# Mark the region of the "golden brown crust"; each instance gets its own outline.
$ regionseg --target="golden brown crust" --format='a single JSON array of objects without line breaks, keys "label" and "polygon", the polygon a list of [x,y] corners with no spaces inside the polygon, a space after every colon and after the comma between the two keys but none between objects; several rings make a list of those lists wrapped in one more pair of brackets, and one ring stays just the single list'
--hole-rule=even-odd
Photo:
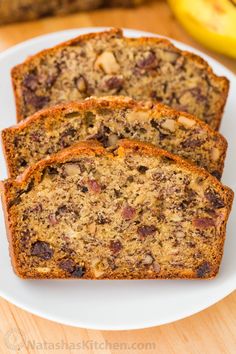
[{"label": "golden brown crust", "polygon": [[[35,179],[39,178],[39,174],[38,174],[35,169],[29,169],[29,171],[24,174],[19,178],[17,180],[11,179],[3,181],[0,181],[1,196],[4,214],[6,229],[7,236],[9,245],[9,253],[11,260],[12,266],[16,275],[23,279],[30,279],[23,274],[22,274],[20,270],[17,265],[17,262],[15,253],[16,249],[14,243],[14,231],[12,223],[8,217],[10,208],[9,207],[9,201],[13,198],[15,193],[19,187],[24,188],[27,184],[27,179],[31,177],[36,172],[35,176]],[[77,147],[76,151],[80,154],[87,154],[87,155],[103,153],[105,149],[101,147],[99,143],[95,141],[90,141],[90,143],[84,142],[80,142]],[[52,156],[51,162],[55,161],[56,163],[57,159],[56,157]],[[39,278],[37,273],[31,278]],[[24,179],[24,175],[27,175],[25,181]],[[65,156],[66,159],[66,153]]]},{"label": "golden brown crust", "polygon": [[208,173],[205,169],[201,168],[189,163],[178,156],[172,154],[164,150],[159,149],[151,144],[146,143],[134,140],[122,139],[119,143],[118,155],[123,153],[123,152],[127,153],[127,151],[131,150],[135,153],[151,156],[164,156],[174,161],[180,165],[180,166],[185,168],[185,169],[194,173],[198,173],[200,177],[206,178],[210,178],[213,185],[218,189],[224,190],[226,195],[229,197],[230,205],[232,202],[234,193],[231,189],[225,186],[216,178]]},{"label": "golden brown crust", "polygon": [[127,44],[132,43],[132,45],[136,45],[145,44],[149,45],[156,44],[160,43],[169,47],[173,49],[184,57],[188,58],[196,63],[204,69],[210,77],[218,83],[221,88],[220,105],[219,111],[215,117],[215,129],[218,130],[220,126],[221,120],[229,89],[229,81],[226,77],[222,77],[218,76],[214,73],[212,69],[206,61],[197,55],[186,51],[182,51],[174,46],[173,44],[166,39],[153,37],[143,37],[136,39],[124,37],[121,29],[114,28],[110,30],[102,32],[95,33],[91,33],[79,36],[73,39],[62,43],[52,48],[46,49],[32,56],[27,59],[23,63],[16,66],[12,69],[12,82],[14,90],[15,100],[16,101],[17,119],[19,121],[25,118],[22,116],[21,107],[21,95],[19,91],[18,84],[18,76],[29,69],[34,59],[38,59],[42,57],[46,54],[55,52],[59,48],[64,48],[68,46],[76,45],[80,42],[84,42],[90,39],[98,38],[113,37],[121,38],[125,40]]},{"label": "golden brown crust", "polygon": [[[10,211],[9,202],[16,194],[19,189],[27,188],[30,181],[34,178],[34,183],[39,183],[41,174],[46,167],[55,163],[59,163],[67,161],[72,161],[82,155],[104,155],[113,158],[118,154],[119,157],[129,153],[152,156],[162,156],[172,160],[179,166],[182,168],[192,172],[192,173],[209,180],[212,186],[223,196],[226,203],[227,213],[221,231],[220,240],[221,238],[221,245],[216,263],[216,265],[209,275],[209,278],[213,278],[217,274],[223,251],[223,246],[225,238],[225,233],[226,223],[231,209],[233,198],[233,191],[229,188],[224,186],[215,178],[207,173],[205,170],[189,164],[180,158],[163,150],[157,148],[150,144],[124,139],[119,142],[119,147],[114,151],[109,151],[105,149],[97,142],[81,142],[74,146],[63,150],[47,159],[41,161],[27,169],[27,171],[16,180],[10,179],[3,181],[1,186],[2,186],[4,193],[3,201],[5,212],[6,223],[8,230],[8,237],[10,245],[10,253],[12,257],[12,263],[16,274],[23,278],[29,278],[29,277],[21,273],[17,266],[14,254],[14,246],[13,242],[14,238],[14,230],[8,220],[8,215]],[[190,279],[197,278],[196,274],[190,270],[178,270],[176,274],[170,274],[167,278],[183,278]],[[61,276],[52,275],[40,275],[32,273],[32,278],[54,278],[58,277],[62,278],[66,278],[65,274]],[[145,276],[140,272],[139,279],[146,278],[152,279],[159,277],[153,273]],[[89,273],[84,276],[84,279],[95,279],[93,274]],[[128,274],[127,279],[132,279],[132,275]],[[104,278],[105,279],[109,279],[109,275]],[[14,218],[14,214],[10,217]]]},{"label": "golden brown crust", "polygon": [[219,144],[222,148],[223,155],[222,159],[222,163],[219,164],[218,169],[219,173],[222,174],[224,165],[224,161],[227,149],[227,141],[220,133],[213,130],[208,124],[188,113],[184,112],[179,112],[165,105],[159,103],[155,104],[146,102],[139,102],[127,97],[119,96],[111,96],[107,97],[91,97],[81,102],[71,102],[44,109],[27,118],[16,125],[3,130],[1,135],[4,154],[7,164],[8,172],[10,177],[16,177],[17,173],[16,174],[15,157],[15,152],[12,147],[12,143],[9,139],[10,135],[19,134],[26,128],[28,128],[41,119],[43,121],[46,117],[51,116],[52,118],[62,113],[69,113],[76,110],[83,111],[94,109],[99,109],[106,108],[110,109],[129,108],[136,110],[148,111],[151,109],[155,118],[161,115],[176,119],[176,117],[183,116],[196,122],[198,126],[220,142]]},{"label": "golden brown crust", "polygon": [[[4,217],[5,221],[6,231],[8,242],[8,248],[12,266],[14,270],[15,273],[20,277],[22,276],[18,270],[16,258],[15,253],[15,248],[13,244],[13,231],[12,226],[9,219],[8,218],[8,206],[7,208],[8,203],[7,198],[8,200],[8,195],[5,191],[5,193],[1,193],[1,197],[3,209]],[[0,182],[0,186],[2,190],[4,190],[2,182]]]}]

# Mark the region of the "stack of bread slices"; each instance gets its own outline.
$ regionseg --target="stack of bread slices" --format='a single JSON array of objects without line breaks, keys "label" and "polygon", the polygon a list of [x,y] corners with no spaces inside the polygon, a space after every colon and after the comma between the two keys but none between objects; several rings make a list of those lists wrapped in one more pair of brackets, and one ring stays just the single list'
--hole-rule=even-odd
[{"label": "stack of bread slices", "polygon": [[2,130],[2,142],[10,178],[2,182],[3,198],[12,262],[16,274],[23,278],[131,279],[213,278],[218,272],[222,256],[227,222],[233,199],[233,192],[220,182],[225,160],[227,145],[225,138],[218,132],[228,91],[228,82],[226,78],[216,76],[206,62],[196,55],[179,50],[168,41],[157,38],[125,38],[120,30],[113,29],[109,31],[84,35],[34,55],[12,70],[12,80],[15,94],[18,125]]}]

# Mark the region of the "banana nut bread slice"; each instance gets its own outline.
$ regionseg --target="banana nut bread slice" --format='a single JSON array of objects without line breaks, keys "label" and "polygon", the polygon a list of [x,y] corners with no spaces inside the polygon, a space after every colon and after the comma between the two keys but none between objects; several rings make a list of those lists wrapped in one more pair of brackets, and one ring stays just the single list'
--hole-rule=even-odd
[{"label": "banana nut bread slice", "polygon": [[112,97],[90,98],[82,102],[67,103],[40,111],[15,126],[2,130],[2,139],[9,175],[14,178],[21,173],[30,165],[66,147],[73,145],[79,140],[98,139],[105,147],[115,145],[119,138],[133,138],[152,143],[163,149],[178,155],[206,169],[220,180],[223,169],[227,146],[227,142],[219,133],[214,131],[205,123],[186,113],[181,113],[161,104],[157,104],[149,107],[126,97]]},{"label": "banana nut bread slice", "polygon": [[217,274],[223,252],[226,224],[233,198],[233,192],[204,170],[189,164],[178,157],[145,143],[123,140],[118,147],[108,151],[96,142],[85,142],[79,143],[35,164],[16,180],[8,179],[3,182],[5,214],[8,227],[11,257],[15,272],[22,278],[61,278],[110,279],[179,278],[212,278]]},{"label": "banana nut bread slice", "polygon": [[228,80],[223,77],[219,77],[214,74],[208,64],[201,58],[193,54],[179,50],[166,39],[154,38],[125,38],[120,30],[113,29],[105,32],[83,35],[50,49],[45,50],[31,57],[21,64],[12,69],[12,78],[16,101],[18,121],[23,119],[42,108],[64,102],[82,99],[91,95],[100,96],[117,94],[131,97],[140,100],[152,99],[189,113],[193,114],[206,122],[214,129],[218,129],[228,93]]}]

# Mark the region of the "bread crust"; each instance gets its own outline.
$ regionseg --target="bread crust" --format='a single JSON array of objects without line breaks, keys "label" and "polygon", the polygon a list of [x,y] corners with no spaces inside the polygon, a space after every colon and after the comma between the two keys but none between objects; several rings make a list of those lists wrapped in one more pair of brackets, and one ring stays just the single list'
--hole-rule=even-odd
[{"label": "bread crust", "polygon": [[[8,221],[15,217],[11,213],[9,203],[14,197],[20,189],[25,189],[33,179],[36,184],[40,182],[42,172],[47,167],[55,163],[62,163],[66,161],[72,161],[80,156],[90,155],[95,156],[106,156],[110,158],[116,158],[117,155],[122,156],[130,153],[150,156],[162,156],[173,161],[182,168],[192,172],[200,177],[210,180],[212,186],[214,186],[226,203],[227,212],[221,230],[220,239],[221,241],[215,266],[209,274],[208,279],[215,277],[218,272],[223,252],[223,247],[225,238],[226,224],[232,205],[234,193],[231,189],[221,184],[216,178],[209,174],[203,169],[190,164],[175,155],[159,149],[150,144],[132,140],[124,139],[119,142],[119,146],[116,150],[112,151],[107,150],[95,141],[81,142],[74,146],[63,150],[47,159],[42,160],[29,168],[20,176],[16,180],[12,179],[7,179],[0,184],[3,191],[3,203],[5,211],[5,216],[9,242],[10,252],[14,269],[17,275],[23,278],[62,278],[64,279],[68,277],[65,275],[60,276],[43,274],[39,275],[33,272],[28,276],[22,274],[16,262],[14,245],[15,235],[15,231],[12,224]],[[164,279],[193,279],[198,277],[194,272],[186,269],[176,271],[176,274],[171,274]],[[140,272],[138,279],[160,279],[161,277],[157,274],[151,273],[145,276]],[[92,273],[88,273],[82,279],[95,279]],[[124,279],[133,279],[132,275],[130,274]],[[110,279],[109,275],[101,279]],[[118,277],[115,279],[122,279],[125,277]]]},{"label": "bread crust", "polygon": [[176,120],[176,117],[183,116],[193,121],[210,136],[217,139],[220,143],[222,158],[221,163],[219,163],[217,170],[221,176],[223,171],[225,158],[227,149],[227,141],[220,133],[213,130],[210,126],[194,116],[185,112],[179,112],[165,105],[158,103],[139,102],[127,97],[119,96],[106,96],[104,97],[92,97],[80,102],[73,102],[62,104],[44,109],[23,120],[16,125],[3,130],[1,136],[4,155],[7,164],[8,174],[11,177],[16,177],[18,174],[15,162],[16,154],[12,145],[12,141],[8,138],[15,134],[19,134],[24,131],[24,129],[29,128],[38,121],[43,120],[47,117],[54,117],[63,113],[69,113],[76,110],[83,111],[95,109],[114,109],[125,108],[149,112],[151,109],[154,118],[160,116],[167,116]]},{"label": "bread crust", "polygon": [[220,108],[214,119],[214,129],[218,130],[220,126],[222,116],[228,95],[229,87],[229,80],[223,76],[217,76],[209,65],[204,59],[197,55],[187,51],[182,51],[173,45],[169,40],[161,38],[151,37],[143,37],[136,39],[124,37],[122,29],[112,28],[111,30],[95,33],[84,34],[48,49],[43,50],[36,54],[31,56],[22,63],[14,67],[11,72],[12,82],[15,98],[16,106],[17,120],[19,121],[25,118],[22,113],[22,101],[21,92],[19,88],[18,81],[21,76],[25,71],[29,70],[32,62],[43,57],[49,53],[53,53],[62,48],[69,46],[77,45],[79,43],[85,42],[90,39],[113,38],[111,37],[122,38],[128,46],[131,42],[133,46],[143,44],[149,46],[160,43],[175,51],[185,57],[202,67],[210,77],[218,83],[221,88],[220,104]]}]

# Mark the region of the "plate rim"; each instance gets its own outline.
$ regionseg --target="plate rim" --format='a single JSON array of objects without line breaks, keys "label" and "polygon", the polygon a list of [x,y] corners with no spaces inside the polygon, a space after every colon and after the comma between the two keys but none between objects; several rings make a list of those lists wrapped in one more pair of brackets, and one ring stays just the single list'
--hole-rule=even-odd
[{"label": "plate rim", "polygon": [[[67,319],[66,320],[62,320],[59,315],[50,315],[44,313],[37,309],[32,309],[28,307],[24,304],[23,305],[10,296],[4,296],[2,291],[0,289],[0,296],[12,304],[21,309],[29,313],[40,317],[47,320],[57,323],[77,328],[86,329],[105,331],[114,331],[131,330],[135,330],[151,328],[177,322],[178,321],[183,319],[188,318],[203,311],[216,304],[235,291],[235,287],[232,287],[226,291],[225,291],[224,295],[216,295],[212,303],[212,298],[201,306],[199,306],[197,310],[191,313],[187,310],[183,311],[179,314],[175,316],[169,315],[165,321],[150,321],[145,324],[141,321],[140,323],[136,321],[135,324],[121,325],[112,325],[112,327],[108,324],[102,326],[98,324],[84,325],[79,321],[75,323],[73,320],[71,321]],[[113,280],[118,282],[121,280]],[[102,279],[98,281],[103,281]]]}]

